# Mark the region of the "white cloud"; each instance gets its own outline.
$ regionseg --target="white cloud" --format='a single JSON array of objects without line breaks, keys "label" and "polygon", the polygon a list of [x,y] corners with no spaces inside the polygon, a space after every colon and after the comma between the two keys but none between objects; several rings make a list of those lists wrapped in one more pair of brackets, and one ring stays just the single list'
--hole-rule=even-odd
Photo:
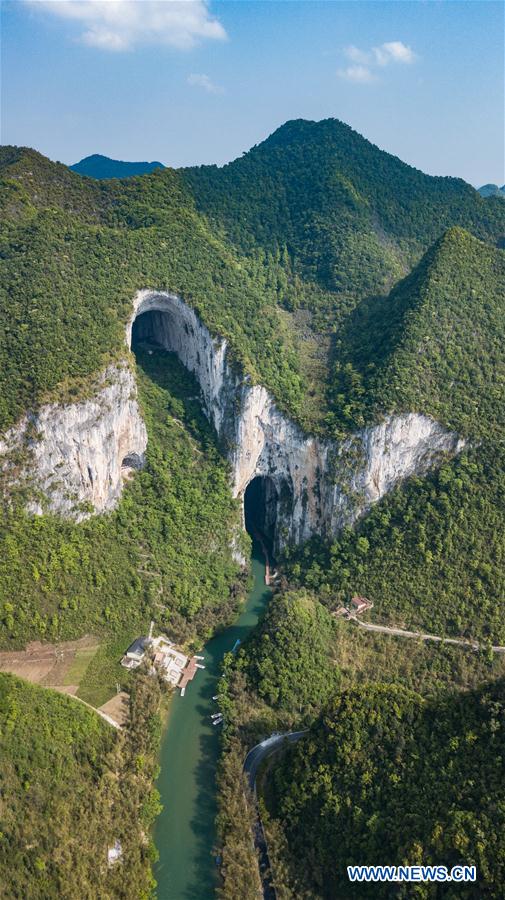
[{"label": "white cloud", "polygon": [[370,52],[364,51],[353,45],[349,45],[344,51],[345,54],[350,60],[359,64],[368,65],[372,60],[372,56]]},{"label": "white cloud", "polygon": [[410,64],[416,61],[417,57],[410,46],[404,44],[400,41],[390,41],[368,50],[364,50],[353,45],[348,46],[344,50],[345,55],[353,64],[337,72],[338,76],[354,82],[369,83],[375,81],[376,77],[373,70],[378,67],[382,68],[392,63]]},{"label": "white cloud", "polygon": [[224,89],[218,85],[214,84],[208,75],[204,74],[189,74],[187,81],[188,85],[199,87],[208,93],[215,94],[220,94],[224,93]]},{"label": "white cloud", "polygon": [[373,48],[373,52],[378,65],[382,66],[387,65],[391,62],[406,64],[411,64],[416,60],[416,56],[410,46],[404,44],[400,41],[384,42],[380,47]]},{"label": "white cloud", "polygon": [[346,80],[359,83],[369,83],[375,80],[375,77],[371,70],[365,65],[355,64],[342,69],[338,70],[338,76]]},{"label": "white cloud", "polygon": [[83,42],[91,46],[110,51],[126,51],[140,44],[162,44],[185,50],[204,40],[226,40],[226,32],[220,22],[210,14],[207,0],[23,0],[27,5],[63,19],[71,20],[81,23],[84,29],[80,37]]}]

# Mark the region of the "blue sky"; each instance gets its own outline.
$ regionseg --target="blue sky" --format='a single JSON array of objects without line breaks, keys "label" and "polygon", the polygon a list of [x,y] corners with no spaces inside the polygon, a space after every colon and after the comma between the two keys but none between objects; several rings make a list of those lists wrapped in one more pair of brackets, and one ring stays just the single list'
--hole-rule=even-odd
[{"label": "blue sky", "polygon": [[369,2],[242,0],[235,2],[123,0],[2,0],[2,81],[1,142],[33,146],[51,158],[71,163],[95,151],[120,159],[157,160],[175,166],[214,162],[221,164],[239,155],[289,119],[338,117],[375,143],[428,173],[457,175],[476,185],[489,181],[504,183],[504,4],[486,0],[396,0]]}]

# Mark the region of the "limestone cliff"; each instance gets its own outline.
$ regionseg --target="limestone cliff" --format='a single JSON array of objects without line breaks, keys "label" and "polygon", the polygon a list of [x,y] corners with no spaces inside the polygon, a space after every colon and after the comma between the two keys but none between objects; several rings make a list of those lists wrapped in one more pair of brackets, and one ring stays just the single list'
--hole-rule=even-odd
[{"label": "limestone cliff", "polygon": [[[444,456],[458,453],[465,442],[428,417],[417,413],[388,417],[381,423],[362,430],[339,443],[308,436],[280,410],[264,386],[254,385],[231,363],[225,340],[213,338],[192,309],[178,297],[167,292],[143,290],[134,297],[132,316],[126,331],[126,342],[130,348],[133,326],[137,337],[151,340],[176,353],[188,370],[193,372],[201,388],[203,406],[216,431],[231,464],[233,496],[242,497],[249,482],[258,475],[271,478],[271,494],[276,511],[276,541],[279,546],[287,540],[299,542],[314,533],[331,534],[360,515],[405,476],[424,473]],[[108,369],[101,392],[94,399],[63,407],[45,406],[6,435],[0,453],[5,452],[26,436],[28,423],[38,434],[38,440],[31,439],[33,481],[46,497],[49,509],[65,515],[84,516],[82,504],[86,501],[98,512],[112,508],[119,498],[125,469],[141,465],[147,438],[135,397],[135,386],[129,368]],[[31,507],[36,512],[42,512],[42,502]]]},{"label": "limestone cliff", "polygon": [[[63,406],[48,404],[29,414],[0,441],[0,463],[8,478],[12,467],[12,461],[21,451],[26,460],[21,477],[29,481],[32,495],[38,498],[30,501],[29,507],[34,514],[49,511],[80,520],[92,511],[101,512],[113,508],[120,496],[124,479],[132,469],[142,467],[147,440],[147,433],[137,405],[135,379],[127,366],[115,366],[107,369],[102,379],[103,386],[92,399]],[[15,472],[18,481],[21,473]]]},{"label": "limestone cliff", "polygon": [[131,344],[132,325],[135,320],[138,336],[154,340],[175,353],[198,380],[206,413],[214,425],[231,463],[233,496],[242,497],[249,482],[256,476],[268,476],[272,481],[277,500],[277,544],[289,540],[300,542],[314,533],[330,534],[354,520],[403,478],[415,473],[423,474],[444,456],[458,453],[465,442],[426,416],[414,413],[386,418],[381,424],[364,429],[339,444],[308,436],[279,409],[266,388],[253,384],[232,366],[228,357],[226,341],[213,338],[194,312],[177,295],[147,290],[138,293],[134,301],[134,312],[127,329],[127,344]]}]

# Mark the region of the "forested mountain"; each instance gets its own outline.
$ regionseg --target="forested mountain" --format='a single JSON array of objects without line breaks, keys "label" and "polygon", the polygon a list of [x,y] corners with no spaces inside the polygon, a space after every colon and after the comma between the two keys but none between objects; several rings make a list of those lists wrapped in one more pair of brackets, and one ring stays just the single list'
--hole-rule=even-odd
[{"label": "forested mountain", "polygon": [[[454,299],[445,299],[446,312],[438,327],[437,345],[445,340],[441,329],[452,331],[452,316],[463,317],[458,327],[461,361],[453,352],[443,367],[438,359],[434,376],[450,383],[452,367],[467,363],[477,369],[477,384],[485,380],[481,355],[473,359],[476,340],[468,324],[483,291],[500,292],[501,252],[492,263],[492,250],[505,236],[505,206],[497,199],[484,199],[462,180],[427,176],[378,149],[341,122],[329,120],[320,123],[289,122],[239,160],[220,169],[212,167],[182,170],[161,169],[139,179],[101,182],[83,179],[29,150],[5,147],[0,154],[2,227],[2,283],[5,297],[0,352],[6,385],[0,418],[3,425],[13,421],[30,402],[64,384],[75,393],[82,391],[82,382],[123,351],[123,326],[133,291],[148,284],[178,291],[195,308],[211,330],[227,337],[238,364],[273,392],[280,405],[310,430],[355,428],[376,395],[378,408],[409,404],[432,413],[424,385],[425,363],[409,388],[404,367],[417,358],[413,345],[395,353],[409,306],[416,304],[409,281],[389,296],[388,292],[451,226],[462,226],[490,246],[474,243],[467,262],[464,235],[456,231],[421,264],[421,276],[431,264],[447,282],[461,261],[465,262]],[[485,341],[493,341],[493,312],[479,309]],[[448,412],[442,395],[435,412]],[[481,252],[485,284],[479,276]],[[386,368],[379,385],[377,370]],[[401,376],[400,390],[391,382]],[[421,328],[422,310],[416,314]]]},{"label": "forested mountain", "polygon": [[160,627],[169,625],[178,640],[205,636],[235,612],[240,586],[238,567],[229,553],[238,511],[229,491],[227,466],[216,446],[214,435],[198,403],[196,382],[173,355],[159,351],[139,353],[137,374],[142,408],[148,430],[148,448],[145,468],[125,489],[119,508],[107,515],[94,516],[78,525],[51,514],[35,518],[24,510],[23,498],[14,498],[3,508],[0,523],[0,646],[21,646],[29,639],[66,640],[85,634],[120,635],[127,646],[155,615]]},{"label": "forested mountain", "polygon": [[[93,376],[124,353],[124,328],[134,291],[153,285],[178,291],[214,332],[226,336],[238,365],[272,391],[279,404],[306,427],[339,437],[391,412],[426,412],[471,441],[470,467],[476,467],[479,492],[459,489],[465,478],[459,462],[449,463],[446,486],[429,482],[402,489],[387,499],[361,525],[370,550],[365,559],[351,546],[308,550],[291,577],[328,590],[334,600],[358,584],[373,594],[382,613],[399,611],[451,631],[473,627],[461,609],[471,610],[476,629],[496,638],[500,634],[501,574],[484,575],[500,548],[501,517],[493,514],[502,492],[501,441],[505,403],[504,311],[505,253],[496,247],[505,231],[505,208],[499,200],[481,198],[471,187],[456,179],[429,177],[385,153],[338,121],[291,122],[229,166],[182,170],[160,169],[141,178],[113,182],[87,180],[31,150],[3,147],[0,157],[2,307],[0,326],[1,395],[0,416],[3,429],[42,399],[74,399],[94,391]],[[52,600],[44,593],[39,613],[56,634],[74,634],[79,617],[58,609],[58,587]],[[20,547],[28,541],[36,570],[43,566],[46,541],[59,544],[58,526],[45,526],[35,543],[16,518]],[[24,621],[41,588],[37,582],[26,584]],[[375,247],[380,268],[362,266],[364,246]],[[458,569],[467,573],[463,605],[457,595]],[[20,638],[26,627],[7,614],[12,636]],[[478,522],[483,551],[477,563],[473,559]],[[335,277],[337,263],[348,273],[347,289]],[[340,569],[333,561],[343,553],[348,563]],[[7,539],[14,525],[11,512],[4,533]],[[102,607],[114,608],[114,590]],[[432,567],[444,557],[435,582]],[[60,623],[76,620],[69,633]],[[439,603],[427,602],[438,591]]]},{"label": "forested mountain", "polygon": [[267,251],[287,249],[296,272],[330,290],[360,296],[385,290],[411,267],[412,263],[451,225],[460,225],[476,236],[494,243],[505,235],[504,212],[497,199],[485,203],[473,188],[460,179],[428,176],[379,149],[341,121],[329,119],[319,122],[300,120],[288,122],[242,157],[223,167],[209,166],[183,170],[183,175],[194,192],[198,207],[218,223],[222,223],[232,241],[245,251],[260,247]]},{"label": "forested mountain", "polygon": [[[505,796],[503,774],[505,747],[503,681],[493,686],[446,699],[426,700],[404,688],[373,684],[342,692],[298,744],[289,748],[271,773],[267,805],[274,822],[281,825],[294,892],[288,895],[301,898],[368,897],[391,898],[392,884],[359,885],[348,882],[346,865],[457,865],[476,865],[478,884],[435,886],[422,885],[418,896],[455,898],[502,897],[504,892],[505,850],[504,838]],[[412,885],[394,885],[394,897],[411,897]]]},{"label": "forested mountain", "polygon": [[[160,689],[156,679],[141,675],[132,691],[130,724],[121,737],[92,710],[77,701],[0,672],[0,731],[2,814],[2,839],[0,845],[0,882],[4,900],[97,897],[107,900],[124,896],[124,884],[128,884],[131,896],[143,900],[152,897],[153,880],[150,869],[153,850],[149,830],[157,809],[157,794],[152,783],[156,768],[160,722],[158,711]],[[108,852],[117,842],[121,848],[122,858],[113,866],[108,866]]]},{"label": "forested mountain", "polygon": [[[197,384],[173,355],[156,347],[138,348],[135,360],[125,348],[125,330],[136,291],[146,287],[178,293],[214,335],[226,337],[235,373],[270,390],[279,408],[338,455],[338,442],[391,413],[424,413],[458,434],[466,447],[426,476],[401,483],[349,529],[282,550],[280,590],[249,645],[230,661],[220,689],[230,728],[227,737],[236,767],[227,783],[243,797],[240,773],[246,744],[277,729],[310,726],[310,736],[284,759],[264,796],[279,834],[287,836],[307,871],[285,852],[297,896],[346,896],[340,874],[346,861],[371,862],[386,848],[393,862],[475,860],[483,872],[483,890],[498,898],[503,887],[502,684],[482,688],[482,672],[492,680],[491,643],[505,643],[504,612],[505,205],[499,196],[485,197],[459,179],[430,177],[383,152],[338,120],[290,122],[231,164],[178,170],[160,167],[141,177],[84,177],[28,148],[5,147],[0,152],[0,426],[1,434],[43,402],[67,403],[95,395],[99,376],[111,362],[125,361],[134,373],[148,438],[145,466],[126,486],[116,510],[77,524],[53,515],[29,516],[24,492],[12,492],[1,476],[0,646],[23,646],[28,639],[59,640],[93,632],[103,643],[90,679],[114,690],[119,652],[153,619],[175,639],[196,646],[235,614],[246,581],[232,555],[240,512],[230,493],[228,463],[201,409]],[[90,829],[119,750],[98,726],[86,735],[86,711],[7,681],[0,684],[1,733],[7,766],[8,850],[29,877],[13,884],[26,897],[62,838],[58,828],[47,835],[43,853],[23,844],[15,825],[23,790],[66,758],[76,782],[95,796]],[[357,591],[374,600],[375,620],[479,639],[485,646],[460,664],[446,647],[429,652],[407,688],[371,684],[366,663],[359,672],[359,687],[348,685],[349,660],[360,638],[343,636],[332,612]],[[74,832],[81,819],[61,781],[47,778],[56,811]],[[128,781],[134,797],[127,814],[138,816],[140,788],[147,788],[133,736]],[[479,693],[451,691],[461,669],[479,669]],[[26,743],[27,727],[36,737],[35,753],[16,769],[13,739]],[[147,850],[140,840],[135,872],[148,897]],[[93,883],[86,858],[76,872],[107,897],[109,872]],[[148,728],[150,779],[157,727],[155,715]],[[49,759],[43,749],[48,734],[56,734],[55,756]],[[142,820],[147,827],[157,804],[153,798]],[[440,676],[437,696],[421,691]],[[368,645],[369,661],[379,658],[378,644]],[[444,796],[429,782],[439,772]],[[77,757],[64,756],[71,737]],[[63,875],[52,868],[51,885]],[[65,878],[73,860],[61,863]]]},{"label": "forested mountain", "polygon": [[[241,809],[243,790],[240,773],[246,752],[269,734],[304,730],[296,746],[286,743],[264,761],[256,776],[260,814],[266,835],[274,887],[279,900],[330,898],[412,896],[412,885],[352,886],[347,879],[346,865],[456,864],[462,861],[477,865],[477,882],[452,894],[448,885],[416,885],[416,897],[502,897],[504,848],[501,833],[504,807],[503,656],[472,653],[459,647],[368,632],[339,617],[328,616],[313,592],[292,590],[275,593],[260,627],[225,665],[225,676],[220,685],[220,704],[227,722],[220,776],[221,799],[219,820],[224,848],[224,900],[234,900],[255,864],[248,856],[250,826]],[[254,891],[242,891],[247,900],[254,900]]]},{"label": "forested mountain", "polygon": [[73,171],[79,174],[98,179],[125,178],[147,174],[159,168],[164,168],[163,164],[159,162],[128,162],[117,160],[98,154],[94,154],[84,158],[77,163],[69,167]]},{"label": "forested mountain", "polygon": [[368,299],[357,306],[336,336],[336,360],[330,380],[330,411],[326,422],[357,427],[382,411],[422,410],[468,437],[498,439],[503,434],[505,399],[505,354],[503,340],[505,329],[505,253],[474,238],[461,228],[451,228],[432,246],[408,277],[402,280],[387,297]]}]

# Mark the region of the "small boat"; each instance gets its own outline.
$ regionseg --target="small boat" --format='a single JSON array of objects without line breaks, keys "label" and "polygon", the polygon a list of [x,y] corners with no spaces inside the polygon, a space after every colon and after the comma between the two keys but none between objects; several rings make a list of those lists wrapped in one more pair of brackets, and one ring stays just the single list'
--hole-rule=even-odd
[{"label": "small boat", "polygon": [[222,713],[219,712],[219,713],[212,714],[211,717],[213,719],[222,718]]},{"label": "small boat", "polygon": [[241,642],[240,639],[237,639],[233,647],[231,652],[234,653],[237,649],[239,646]]},{"label": "small boat", "polygon": [[212,723],[213,726],[217,725],[222,724],[223,720],[223,719],[222,715],[219,719],[215,719]]},{"label": "small boat", "polygon": [[218,695],[214,695],[212,698],[213,701],[216,701],[218,699]]}]

